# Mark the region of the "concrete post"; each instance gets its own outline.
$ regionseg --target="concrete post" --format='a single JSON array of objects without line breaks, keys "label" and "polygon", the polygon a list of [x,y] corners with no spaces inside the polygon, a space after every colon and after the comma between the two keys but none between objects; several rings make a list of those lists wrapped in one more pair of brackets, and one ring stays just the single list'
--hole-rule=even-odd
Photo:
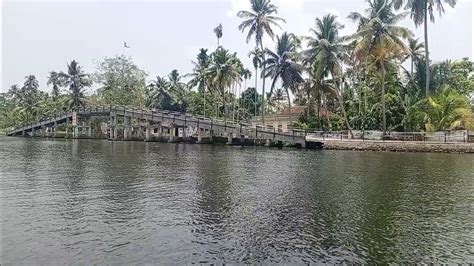
[{"label": "concrete post", "polygon": [[41,129],[41,137],[44,137],[42,138],[46,137],[46,126],[42,126]]},{"label": "concrete post", "polygon": [[198,145],[200,143],[202,143],[202,135],[203,133],[201,129],[199,127],[197,130],[198,135],[197,136],[197,141]]},{"label": "concrete post", "polygon": [[151,133],[151,129],[150,127],[146,127],[145,137],[145,141],[150,141]]},{"label": "concrete post", "polygon": [[209,130],[209,136],[210,142],[213,142],[213,138],[214,132],[213,130]]},{"label": "concrete post", "polygon": [[74,112],[72,114],[72,118],[73,134],[73,138],[77,138],[79,135],[79,131],[77,130],[79,130],[77,125],[78,121],[77,121],[78,119],[77,114],[78,113]]},{"label": "concrete post", "polygon": [[123,139],[125,140],[129,139],[129,133],[130,135],[129,128],[129,124],[128,117],[124,116],[124,120],[123,135]]},{"label": "concrete post", "polygon": [[90,120],[90,117],[87,124],[88,125],[87,130],[87,135],[90,139],[92,136],[92,124]]},{"label": "concrete post", "polygon": [[25,130],[22,130],[22,136],[24,137],[26,134]]},{"label": "concrete post", "polygon": [[266,147],[270,147],[271,145],[271,140],[270,139],[266,139],[265,145]]},{"label": "concrete post", "polygon": [[57,121],[55,121],[53,127],[53,137],[56,138],[57,136],[57,130],[58,126]]},{"label": "concrete post", "polygon": [[229,145],[232,145],[233,143],[233,133],[227,133],[227,143],[225,144]]},{"label": "concrete post", "polygon": [[113,119],[114,123],[113,121],[113,140],[117,140],[118,139],[118,135],[117,120],[118,120],[117,116],[114,116]]},{"label": "concrete post", "polygon": [[31,136],[34,137],[35,137],[35,131],[34,126],[32,129]]},{"label": "concrete post", "polygon": [[245,139],[246,141],[245,136],[246,135],[240,135],[240,143],[241,145],[245,145]]}]

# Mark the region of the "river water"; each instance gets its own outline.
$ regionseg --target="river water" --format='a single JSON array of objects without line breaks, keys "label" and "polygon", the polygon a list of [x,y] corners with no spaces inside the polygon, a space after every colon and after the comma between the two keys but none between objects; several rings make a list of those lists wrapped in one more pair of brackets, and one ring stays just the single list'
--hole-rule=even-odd
[{"label": "river water", "polygon": [[155,264],[210,263],[293,263],[322,262],[391,263],[414,262],[474,262],[474,156],[453,154],[355,152],[347,151],[312,151],[247,147],[84,140],[49,140],[0,137],[2,216],[2,264],[125,264],[146,263]]}]

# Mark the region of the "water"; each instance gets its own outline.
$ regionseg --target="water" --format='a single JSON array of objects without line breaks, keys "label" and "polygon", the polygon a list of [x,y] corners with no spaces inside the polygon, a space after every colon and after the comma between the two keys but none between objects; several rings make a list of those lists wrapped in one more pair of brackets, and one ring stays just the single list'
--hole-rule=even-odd
[{"label": "water", "polygon": [[75,140],[39,140],[0,137],[2,212],[2,264],[109,264],[154,263],[165,264],[230,262],[235,263],[353,262],[360,263],[445,262],[459,263],[474,262],[474,156],[449,154],[281,150],[264,148],[154,143]]}]

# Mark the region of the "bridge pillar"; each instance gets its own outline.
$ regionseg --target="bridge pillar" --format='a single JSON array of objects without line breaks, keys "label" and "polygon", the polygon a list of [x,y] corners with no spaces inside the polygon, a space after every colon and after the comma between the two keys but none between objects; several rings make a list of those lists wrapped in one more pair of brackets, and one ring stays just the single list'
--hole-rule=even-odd
[{"label": "bridge pillar", "polygon": [[72,118],[71,116],[72,121],[73,133],[73,138],[77,138],[79,135],[79,129],[77,125],[78,119],[77,114],[76,112],[72,112]]},{"label": "bridge pillar", "polygon": [[227,143],[225,144],[229,145],[232,145],[233,143],[233,133],[227,133]]},{"label": "bridge pillar", "polygon": [[123,133],[123,138],[124,140],[128,140],[130,136],[131,131],[130,133],[129,121],[129,117],[124,116]]},{"label": "bridge pillar", "polygon": [[266,139],[265,145],[266,147],[270,147],[271,145],[271,140],[270,139]]},{"label": "bridge pillar", "polygon": [[92,136],[92,124],[90,120],[90,117],[87,123],[87,135],[90,139]]},{"label": "bridge pillar", "polygon": [[145,141],[150,141],[151,137],[151,129],[150,127],[146,127],[145,132]]},{"label": "bridge pillar", "polygon": [[46,126],[41,126],[41,137],[44,137],[42,138],[46,137],[46,128],[47,130]]},{"label": "bridge pillar", "polygon": [[170,128],[169,131],[170,135],[169,133],[169,138],[168,142],[173,143],[178,142],[178,135],[179,129],[175,127],[176,128]]},{"label": "bridge pillar", "polygon": [[55,121],[52,129],[53,131],[53,137],[56,138],[57,136],[57,130],[58,126],[57,121]]},{"label": "bridge pillar", "polygon": [[22,137],[26,136],[26,134],[25,130],[22,130],[21,136],[24,136]]},{"label": "bridge pillar", "polygon": [[197,128],[197,141],[198,145],[200,143],[202,143],[202,136],[203,132],[202,132],[201,128]]},{"label": "bridge pillar", "polygon": [[240,137],[240,143],[242,146],[245,145],[246,140],[245,135],[241,134]]}]

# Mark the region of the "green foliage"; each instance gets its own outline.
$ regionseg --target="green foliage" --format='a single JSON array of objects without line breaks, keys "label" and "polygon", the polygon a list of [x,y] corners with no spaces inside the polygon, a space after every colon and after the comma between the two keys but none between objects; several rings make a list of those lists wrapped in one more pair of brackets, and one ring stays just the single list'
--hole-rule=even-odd
[{"label": "green foliage", "polygon": [[144,96],[146,84],[146,79],[147,75],[145,71],[141,69],[133,62],[131,58],[122,55],[111,58],[105,58],[100,62],[97,63],[97,70],[94,76],[95,81],[99,84],[98,94],[103,104],[110,105],[119,105],[144,106]]},{"label": "green foliage", "polygon": [[473,129],[473,117],[470,104],[467,98],[459,93],[449,86],[445,86],[435,95],[427,98],[424,113],[423,111],[424,116],[425,126],[427,131],[449,130],[460,129]]}]

